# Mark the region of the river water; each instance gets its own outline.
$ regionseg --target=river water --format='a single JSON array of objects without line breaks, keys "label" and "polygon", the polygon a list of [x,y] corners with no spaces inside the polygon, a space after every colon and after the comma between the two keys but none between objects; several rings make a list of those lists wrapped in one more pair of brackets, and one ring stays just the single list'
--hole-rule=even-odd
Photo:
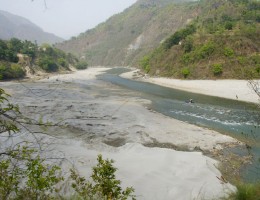
[{"label": "river water", "polygon": [[[160,86],[154,84],[121,78],[119,74],[128,71],[128,69],[121,68],[117,68],[108,71],[104,74],[97,77],[100,79],[115,84],[129,90],[136,91],[136,94],[143,98],[151,100],[152,104],[152,109],[163,114],[179,120],[218,131],[223,134],[229,135],[239,140],[247,143],[250,147],[250,152],[253,156],[253,163],[245,168],[242,172],[243,179],[247,181],[253,181],[260,180],[260,154],[260,109],[255,104],[215,97],[192,93],[183,91]],[[245,153],[235,148],[230,150],[240,154]],[[195,103],[185,103],[189,99],[193,99]]]}]

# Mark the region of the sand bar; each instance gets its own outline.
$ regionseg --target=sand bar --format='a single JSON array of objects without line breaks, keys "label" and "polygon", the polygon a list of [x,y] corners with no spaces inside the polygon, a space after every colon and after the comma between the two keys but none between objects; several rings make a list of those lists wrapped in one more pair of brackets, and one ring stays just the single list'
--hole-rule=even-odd
[{"label": "sand bar", "polygon": [[[190,92],[203,94],[213,96],[236,100],[249,102],[256,103],[260,102],[259,96],[249,87],[248,81],[244,80],[185,80],[165,78],[159,77],[157,78],[145,76],[146,77],[138,78],[138,80],[152,83],[167,87],[173,88]],[[139,70],[133,70],[133,71],[120,75],[125,78],[130,78],[130,79],[135,77]],[[260,81],[259,82],[260,85]]]}]

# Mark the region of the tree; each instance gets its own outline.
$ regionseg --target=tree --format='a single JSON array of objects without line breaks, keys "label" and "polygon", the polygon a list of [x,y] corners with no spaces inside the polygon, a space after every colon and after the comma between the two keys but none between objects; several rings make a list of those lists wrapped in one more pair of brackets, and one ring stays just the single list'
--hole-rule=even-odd
[{"label": "tree", "polygon": [[88,65],[89,64],[85,61],[82,61],[78,62],[75,66],[76,68],[80,70],[85,69],[87,69]]},{"label": "tree", "polygon": [[196,32],[196,28],[194,24],[190,24],[192,25],[189,25],[185,28],[181,29],[173,34],[172,36],[167,39],[166,40],[163,44],[164,48],[166,49],[170,49],[172,46],[177,45],[178,45],[180,41],[184,39],[188,36],[191,35]]},{"label": "tree", "polygon": [[38,62],[38,65],[44,70],[48,72],[54,72],[58,70],[58,66],[55,62],[54,59],[53,59],[49,56],[43,56],[45,57],[41,57]]},{"label": "tree", "polygon": [[114,160],[104,160],[100,154],[97,159],[98,163],[94,168],[93,166],[93,172],[91,176],[93,182],[86,181],[85,177],[80,177],[76,171],[72,169],[71,172],[71,177],[74,181],[72,186],[78,194],[78,195],[84,199],[91,199],[120,200],[125,200],[129,197],[135,200],[135,195],[131,194],[135,191],[132,187],[128,187],[123,191],[120,185],[121,181],[116,179],[115,173],[117,169],[113,166]]},{"label": "tree", "polygon": [[27,55],[33,59],[35,58],[38,46],[35,44],[29,41],[25,40],[23,43],[23,48],[22,46],[21,53],[22,53]]},{"label": "tree", "polygon": [[6,44],[3,40],[0,40],[0,60],[6,60],[6,49],[8,48]]}]

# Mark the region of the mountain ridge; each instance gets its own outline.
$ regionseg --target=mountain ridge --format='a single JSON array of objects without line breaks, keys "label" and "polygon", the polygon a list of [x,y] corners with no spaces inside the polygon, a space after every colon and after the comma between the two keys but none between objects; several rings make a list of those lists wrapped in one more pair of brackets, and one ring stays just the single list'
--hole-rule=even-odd
[{"label": "mountain ridge", "polygon": [[13,14],[6,11],[0,10],[0,39],[7,40],[11,39],[12,38],[17,38],[23,40],[28,40],[33,42],[38,41],[36,42],[40,44],[45,43],[49,43],[53,44],[58,42],[62,42],[64,39],[55,35],[51,33],[46,32],[41,28],[36,25],[29,20],[23,17],[16,15]]},{"label": "mountain ridge", "polygon": [[[197,16],[198,12],[192,1],[186,1],[182,3],[179,1],[162,0],[158,1],[150,0],[140,0],[122,12],[111,17],[105,22],[101,23],[93,29],[87,31],[72,39],[56,45],[59,48],[67,52],[73,53],[88,61],[90,65],[100,65],[115,66],[122,65],[124,66],[136,64],[141,57],[150,50],[154,48],[159,44],[173,32],[174,32],[188,23]],[[185,2],[189,2],[190,6],[184,6]]]}]

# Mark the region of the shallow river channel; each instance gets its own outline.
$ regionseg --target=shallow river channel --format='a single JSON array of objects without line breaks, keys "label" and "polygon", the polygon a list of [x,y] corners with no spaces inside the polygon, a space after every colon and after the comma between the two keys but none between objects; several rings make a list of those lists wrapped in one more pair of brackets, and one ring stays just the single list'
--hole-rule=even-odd
[{"label": "shallow river channel", "polygon": [[[229,135],[237,139],[246,143],[250,146],[250,153],[252,153],[254,158],[253,164],[245,168],[242,173],[245,180],[252,181],[259,180],[260,178],[260,153],[260,109],[256,105],[249,103],[215,97],[197,94],[178,90],[160,86],[149,83],[125,79],[118,76],[122,73],[127,71],[127,69],[121,68],[117,68],[108,71],[104,74],[98,76],[99,79],[115,84],[129,90],[133,90],[137,92],[136,94],[141,97],[152,101],[151,109],[176,119],[200,126],[215,130],[223,134]],[[246,152],[241,152],[237,149],[230,149],[235,152],[243,154]],[[195,103],[185,103],[189,99],[193,99]]]}]

